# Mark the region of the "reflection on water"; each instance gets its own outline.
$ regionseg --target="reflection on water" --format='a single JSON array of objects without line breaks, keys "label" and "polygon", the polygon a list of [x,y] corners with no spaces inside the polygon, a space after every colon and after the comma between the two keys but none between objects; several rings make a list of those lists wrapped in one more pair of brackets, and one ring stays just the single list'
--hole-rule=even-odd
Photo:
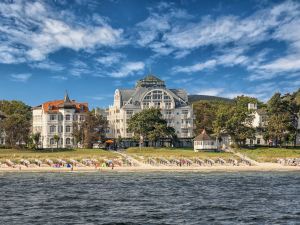
[{"label": "reflection on water", "polygon": [[244,172],[242,173],[4,173],[0,174],[0,224],[297,224],[300,220],[300,173]]}]

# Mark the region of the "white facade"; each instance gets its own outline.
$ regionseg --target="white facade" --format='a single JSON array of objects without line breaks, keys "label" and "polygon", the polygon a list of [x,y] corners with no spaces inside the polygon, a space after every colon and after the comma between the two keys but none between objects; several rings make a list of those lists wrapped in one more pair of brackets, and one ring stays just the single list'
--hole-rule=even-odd
[{"label": "white facade", "polygon": [[[5,145],[5,132],[4,131],[0,129],[0,145]],[[1,112],[0,113],[0,123],[1,121],[1,120],[5,119],[5,115]]]},{"label": "white facade", "polygon": [[263,109],[257,109],[257,105],[253,103],[249,103],[248,105],[248,109],[251,110],[253,110],[253,114],[254,118],[253,118],[251,126],[256,129],[255,138],[256,139],[249,140],[251,139],[247,139],[246,142],[247,145],[268,145],[268,142],[264,140],[263,134],[267,124],[267,114],[265,110]]},{"label": "white facade", "polygon": [[[34,107],[32,111],[33,116],[32,129],[32,133],[40,133],[41,137],[39,146],[43,148],[56,148],[58,144],[58,148],[69,148],[76,147],[72,136],[74,121],[79,123],[85,120],[85,115],[88,110],[88,103],[79,103],[70,100],[68,96],[66,95],[64,100],[60,100],[47,102],[37,107]],[[59,140],[57,144],[54,138],[55,135],[59,136]]]},{"label": "white facade", "polygon": [[187,94],[184,90],[176,89],[166,89],[164,82],[153,76],[150,75],[139,81],[134,89],[128,89],[124,90],[116,89],[114,97],[114,104],[109,107],[108,119],[110,128],[108,136],[111,138],[118,138],[119,136],[123,138],[130,138],[134,135],[128,131],[127,123],[132,115],[143,110],[143,109],[153,107],[161,109],[163,117],[167,122],[169,126],[174,127],[176,134],[179,138],[189,138],[193,137],[193,110],[191,104],[189,106]]}]

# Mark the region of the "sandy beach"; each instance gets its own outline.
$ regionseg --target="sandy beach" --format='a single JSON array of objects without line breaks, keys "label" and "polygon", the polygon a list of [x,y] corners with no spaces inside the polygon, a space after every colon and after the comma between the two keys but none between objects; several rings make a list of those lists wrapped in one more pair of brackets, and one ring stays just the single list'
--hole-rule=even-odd
[{"label": "sandy beach", "polygon": [[261,163],[258,165],[251,166],[243,165],[236,166],[226,165],[202,166],[150,166],[120,166],[112,168],[108,167],[99,167],[97,168],[88,166],[82,167],[74,167],[73,169],[65,167],[49,167],[51,166],[43,167],[36,167],[16,166],[15,168],[9,167],[0,168],[0,172],[155,172],[160,172],[164,171],[171,172],[201,172],[218,171],[222,172],[257,171],[300,171],[300,166],[286,166],[275,163]]}]

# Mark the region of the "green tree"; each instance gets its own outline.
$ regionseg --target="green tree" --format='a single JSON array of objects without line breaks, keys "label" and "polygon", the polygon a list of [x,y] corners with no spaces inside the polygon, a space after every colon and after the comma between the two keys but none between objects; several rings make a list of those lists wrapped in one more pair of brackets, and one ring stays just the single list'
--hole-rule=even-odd
[{"label": "green tree", "polygon": [[56,143],[57,148],[56,146],[57,150],[58,148],[58,143],[60,139],[60,138],[56,133],[53,137],[53,138]]},{"label": "green tree", "polygon": [[99,141],[103,141],[105,138],[106,131],[108,126],[108,123],[106,119],[101,115],[96,114],[92,112],[90,112],[86,114],[85,119],[81,124],[80,122],[80,129],[82,129],[83,130],[78,133],[81,135],[80,140],[82,140],[85,148],[92,148],[94,142]]},{"label": "green tree", "polygon": [[4,119],[3,124],[3,129],[5,132],[7,145],[11,147],[18,147],[22,145],[23,143],[27,143],[29,139],[30,127],[31,126],[30,121],[27,120],[24,115],[17,114],[13,114]]},{"label": "green tree", "polygon": [[39,132],[35,133],[34,133],[30,135],[30,140],[28,144],[28,147],[32,149],[38,149],[39,141],[40,141],[41,133]]},{"label": "green tree", "polygon": [[214,133],[220,138],[221,134],[226,134],[230,136],[233,142],[238,146],[245,145],[246,139],[253,139],[255,135],[255,129],[252,128],[253,115],[251,110],[248,110],[248,103],[258,103],[257,99],[245,96],[239,96],[234,99],[234,105],[223,105],[219,108],[217,112],[215,121],[213,123],[213,127]]},{"label": "green tree", "polygon": [[74,139],[74,142],[78,148],[78,144],[81,143],[82,143],[84,137],[83,132],[82,126],[81,123],[75,122],[74,121],[73,126],[72,135]]},{"label": "green tree", "polygon": [[164,138],[173,138],[175,135],[175,130],[172,128],[167,126],[167,124],[166,120],[162,119],[162,115],[160,110],[155,108],[148,108],[150,109],[145,109],[142,111],[133,115],[128,122],[128,128],[130,132],[134,132],[135,136],[139,136],[141,141],[146,139],[152,142],[156,145],[157,141],[158,141]]},{"label": "green tree", "polygon": [[273,140],[275,146],[282,145],[282,143],[291,143],[296,144],[297,128],[299,109],[297,102],[297,93],[291,94],[293,95],[287,94],[282,96],[280,93],[275,93],[268,102],[267,105],[268,118],[267,125],[267,132],[266,136]]},{"label": "green tree", "polygon": [[7,145],[11,147],[18,147],[24,143],[28,143],[31,124],[31,108],[22,102],[20,101],[9,101],[3,100],[1,101],[0,102],[0,111],[2,111],[6,116],[6,117],[1,123],[1,129],[5,131]]},{"label": "green tree", "polygon": [[229,101],[211,100],[212,101],[206,100],[200,100],[193,103],[193,109],[195,117],[194,123],[195,125],[195,131],[194,129],[195,134],[199,134],[204,128],[208,133],[213,133],[214,129],[213,124],[217,117],[217,112],[220,107],[226,106],[233,105],[233,101]]}]

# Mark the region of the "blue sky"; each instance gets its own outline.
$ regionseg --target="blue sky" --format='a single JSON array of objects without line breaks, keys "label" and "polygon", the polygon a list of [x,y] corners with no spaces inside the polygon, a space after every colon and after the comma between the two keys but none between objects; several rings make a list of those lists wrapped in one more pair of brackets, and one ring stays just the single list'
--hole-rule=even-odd
[{"label": "blue sky", "polygon": [[300,87],[300,1],[233,1],[201,1],[191,0],[169,1],[115,0],[108,1],[92,0],[83,0],[15,1],[0,1],[0,99],[17,99],[33,106],[49,100],[61,99],[67,89],[72,99],[88,102],[91,107],[106,107],[112,103],[115,88],[132,88],[136,81],[152,71],[152,73],[165,80],[169,88],[184,88],[191,94],[203,94],[227,97],[231,98],[242,94],[254,96],[265,102],[275,91],[286,92],[294,91]]}]

